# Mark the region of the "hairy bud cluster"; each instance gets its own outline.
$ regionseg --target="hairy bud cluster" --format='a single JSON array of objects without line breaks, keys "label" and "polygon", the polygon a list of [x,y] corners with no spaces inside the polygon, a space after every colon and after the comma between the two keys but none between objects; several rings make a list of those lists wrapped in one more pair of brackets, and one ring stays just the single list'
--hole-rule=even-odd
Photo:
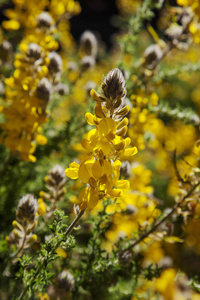
[{"label": "hairy bud cluster", "polygon": [[49,103],[51,92],[52,86],[48,79],[44,77],[45,78],[42,78],[39,82],[37,86],[36,92],[36,96],[40,99],[47,103],[48,101]]},{"label": "hairy bud cluster", "polygon": [[[102,87],[103,96],[101,96],[93,90],[91,91],[91,95],[94,100],[98,102],[95,108],[95,113],[97,117],[101,118],[107,116],[112,118],[116,121],[120,121],[121,120],[128,114],[129,110],[129,106],[127,104],[125,107],[124,98],[126,95],[125,82],[124,77],[121,71],[117,68],[115,68],[109,72],[103,82],[101,87]],[[121,127],[123,127],[128,124],[123,124],[125,125]]]},{"label": "hairy bud cluster", "polygon": [[68,297],[73,290],[74,290],[75,284],[75,280],[73,276],[69,271],[64,269],[58,276],[55,280],[55,283],[53,287],[52,285],[48,287],[48,295],[52,300],[57,299],[68,299]]},{"label": "hairy bud cluster", "polygon": [[30,244],[34,242],[37,238],[37,235],[36,235],[32,233],[37,223],[37,217],[38,205],[37,201],[32,194],[28,194],[26,195],[20,199],[17,209],[16,216],[17,220],[14,220],[12,224],[13,224],[14,229],[13,230],[7,238],[7,242],[8,241],[10,245],[15,244],[20,251],[19,252],[19,253],[24,249],[30,246]]},{"label": "hairy bud cluster", "polygon": [[80,54],[82,58],[81,63],[81,68],[82,72],[84,72],[91,68],[95,65],[96,55],[97,57],[98,46],[97,41],[95,36],[92,32],[87,30],[82,35],[80,41]]},{"label": "hairy bud cluster", "polygon": [[50,29],[53,24],[53,20],[49,13],[45,12],[42,12],[37,18],[37,26],[40,30],[41,29],[45,30]]},{"label": "hairy bud cluster", "polygon": [[153,44],[146,48],[145,52],[144,53],[144,59],[145,59],[144,63],[144,67],[150,70],[153,70],[161,59],[162,59],[163,53],[161,49],[158,44]]},{"label": "hairy bud cluster", "polygon": [[42,215],[44,215],[43,210],[42,212],[42,206],[44,205],[43,200],[49,201],[51,205],[47,210],[48,216],[51,216],[53,211],[55,210],[57,202],[62,200],[66,192],[65,186],[66,180],[66,178],[64,170],[60,165],[55,165],[54,168],[49,171],[48,176],[45,177],[46,186],[49,191],[49,192],[40,191],[40,196],[39,203],[41,207],[39,206],[39,212],[40,214],[40,210]]}]

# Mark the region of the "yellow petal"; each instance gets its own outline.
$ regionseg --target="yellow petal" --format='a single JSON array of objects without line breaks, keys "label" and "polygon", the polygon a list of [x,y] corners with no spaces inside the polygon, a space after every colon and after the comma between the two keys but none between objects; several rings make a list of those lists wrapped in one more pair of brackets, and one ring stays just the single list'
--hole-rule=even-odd
[{"label": "yellow petal", "polygon": [[78,176],[79,168],[80,167],[79,164],[78,164],[75,162],[72,163],[68,166],[70,167],[66,169],[65,172],[66,176],[67,176],[72,179],[76,179],[80,176]]},{"label": "yellow petal", "polygon": [[136,147],[131,147],[133,148],[128,148],[124,150],[123,155],[126,156],[132,156],[136,154],[138,152]]},{"label": "yellow petal", "polygon": [[116,187],[122,189],[128,189],[130,186],[130,184],[128,180],[118,180],[116,184]]}]

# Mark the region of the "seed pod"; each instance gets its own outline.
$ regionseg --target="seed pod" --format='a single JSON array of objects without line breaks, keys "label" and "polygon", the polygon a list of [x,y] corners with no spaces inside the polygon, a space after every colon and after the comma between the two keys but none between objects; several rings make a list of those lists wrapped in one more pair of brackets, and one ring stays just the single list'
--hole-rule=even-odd
[{"label": "seed pod", "polygon": [[[120,169],[120,174],[126,178],[130,177],[131,175],[131,166],[129,162],[130,161],[123,161],[121,166]],[[128,205],[127,206],[128,208]]]}]

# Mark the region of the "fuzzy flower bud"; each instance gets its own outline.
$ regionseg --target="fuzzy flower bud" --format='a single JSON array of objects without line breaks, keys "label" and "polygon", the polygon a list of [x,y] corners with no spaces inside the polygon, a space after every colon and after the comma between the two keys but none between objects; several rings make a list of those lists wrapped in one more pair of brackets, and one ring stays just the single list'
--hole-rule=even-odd
[{"label": "fuzzy flower bud", "polygon": [[96,57],[98,48],[97,43],[96,37],[95,36],[92,32],[87,30],[82,35],[80,40],[81,46],[80,45],[81,50],[84,54],[86,56],[91,56]]},{"label": "fuzzy flower bud", "polygon": [[9,58],[12,52],[12,44],[8,41],[3,41],[1,45],[0,46],[0,59],[3,59],[1,60],[5,61],[9,60]]},{"label": "fuzzy flower bud", "polygon": [[62,69],[62,60],[59,54],[53,51],[49,53],[48,57],[50,61],[48,68],[49,68],[50,73],[57,73],[61,71]]},{"label": "fuzzy flower bud", "polygon": [[40,99],[46,101],[44,102],[48,102],[50,100],[50,96],[52,87],[51,84],[47,78],[42,78],[39,82],[37,86],[36,92],[36,96]]},{"label": "fuzzy flower bud", "polygon": [[36,43],[32,43],[30,44],[29,44],[27,52],[27,55],[28,57],[36,60],[40,58],[41,51],[41,47],[37,44]]},{"label": "fuzzy flower bud", "polygon": [[162,59],[163,53],[161,49],[157,44],[153,44],[146,48],[145,52],[144,53],[145,62],[144,63],[144,67],[150,70],[153,70],[156,66],[158,62]]},{"label": "fuzzy flower bud", "polygon": [[129,161],[123,161],[121,167],[120,166],[120,171],[121,175],[122,175],[126,178],[130,177],[131,173],[131,167]]},{"label": "fuzzy flower bud", "polygon": [[48,175],[49,180],[49,184],[51,185],[55,185],[59,186],[59,187],[64,185],[66,181],[66,178],[64,168],[63,168],[59,165],[55,165],[49,172],[49,177]]},{"label": "fuzzy flower bud", "polygon": [[108,73],[103,83],[102,84],[102,90],[105,97],[109,99],[116,100],[116,99],[125,97],[126,93],[124,76],[123,75],[121,71],[117,68],[115,68]]},{"label": "fuzzy flower bud", "polygon": [[59,83],[58,83],[55,88],[56,92],[60,95],[62,96],[65,95],[69,94],[69,86],[67,84]]},{"label": "fuzzy flower bud", "polygon": [[21,224],[30,223],[34,223],[35,221],[35,219],[38,208],[37,200],[35,199],[33,195],[29,194],[28,194],[21,198],[18,206],[16,215],[18,220]]},{"label": "fuzzy flower bud", "polygon": [[87,71],[87,70],[95,65],[95,61],[94,57],[90,56],[85,56],[81,61],[81,67],[83,72]]},{"label": "fuzzy flower bud", "polygon": [[41,29],[49,29],[53,23],[53,20],[49,13],[45,12],[42,12],[37,18],[37,27]]},{"label": "fuzzy flower bud", "polygon": [[55,286],[57,292],[62,291],[66,293],[67,293],[71,292],[74,288],[75,284],[75,281],[73,275],[67,270],[63,270],[59,275],[57,278]]},{"label": "fuzzy flower bud", "polygon": [[129,265],[132,261],[133,257],[133,252],[128,250],[127,251],[119,252],[118,255],[119,264],[122,266],[124,266],[124,267]]}]

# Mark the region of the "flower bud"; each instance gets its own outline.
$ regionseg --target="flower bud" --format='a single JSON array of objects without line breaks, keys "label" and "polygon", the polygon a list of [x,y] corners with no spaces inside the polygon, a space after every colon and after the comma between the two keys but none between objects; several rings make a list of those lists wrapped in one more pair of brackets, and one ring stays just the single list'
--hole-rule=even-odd
[{"label": "flower bud", "polygon": [[117,68],[115,68],[108,73],[103,83],[102,84],[102,90],[105,97],[109,99],[116,100],[119,98],[121,99],[122,98],[126,95],[125,82],[124,77],[121,71]]},{"label": "flower bud", "polygon": [[123,266],[127,266],[132,262],[133,256],[133,252],[130,250],[126,250],[128,251],[122,251],[118,253],[118,256],[119,264]]},{"label": "flower bud", "polygon": [[120,169],[120,174],[126,178],[130,177],[131,173],[131,167],[129,161],[123,161],[121,166]]},{"label": "flower bud", "polygon": [[144,67],[150,70],[153,70],[156,66],[158,62],[162,59],[163,53],[161,49],[157,44],[153,44],[148,47],[147,48],[144,53],[145,62],[144,63]]},{"label": "flower bud", "polygon": [[27,53],[26,53],[29,58],[34,59],[36,60],[40,58],[41,51],[41,47],[37,44],[36,43],[32,43],[30,44],[29,44],[28,48]]},{"label": "flower bud", "polygon": [[81,67],[83,72],[87,71],[87,70],[95,65],[95,59],[91,56],[85,56],[81,61]]},{"label": "flower bud", "polygon": [[18,206],[16,215],[19,222],[24,225],[25,224],[34,223],[35,221],[35,214],[36,214],[38,209],[38,205],[37,201],[32,194],[28,194],[21,198]]},{"label": "flower bud", "polygon": [[45,12],[42,12],[37,18],[37,27],[41,29],[49,29],[53,23],[53,20],[49,13]]},{"label": "flower bud", "polygon": [[80,40],[81,46],[80,44],[81,52],[84,53],[84,56],[91,56],[96,57],[98,48],[97,43],[96,37],[95,36],[92,32],[87,30],[82,35]]},{"label": "flower bud", "polygon": [[48,79],[44,77],[45,78],[42,78],[39,82],[37,86],[36,92],[36,96],[40,99],[46,101],[44,102],[48,102],[50,99],[50,97],[52,86]]},{"label": "flower bud", "polygon": [[63,270],[59,275],[56,280],[55,286],[57,294],[58,293],[63,292],[67,293],[72,292],[75,286],[75,281],[73,275],[67,270]]},{"label": "flower bud", "polygon": [[52,73],[57,73],[61,71],[62,69],[62,60],[59,54],[54,51],[49,53],[48,57],[50,61],[48,67],[48,68],[51,74]]},{"label": "flower bud", "polygon": [[1,45],[0,46],[0,59],[3,61],[8,61],[10,56],[12,52],[12,44],[8,41],[3,41]]},{"label": "flower bud", "polygon": [[69,86],[67,84],[59,83],[58,83],[55,88],[57,93],[62,96],[65,95],[69,94]]}]

